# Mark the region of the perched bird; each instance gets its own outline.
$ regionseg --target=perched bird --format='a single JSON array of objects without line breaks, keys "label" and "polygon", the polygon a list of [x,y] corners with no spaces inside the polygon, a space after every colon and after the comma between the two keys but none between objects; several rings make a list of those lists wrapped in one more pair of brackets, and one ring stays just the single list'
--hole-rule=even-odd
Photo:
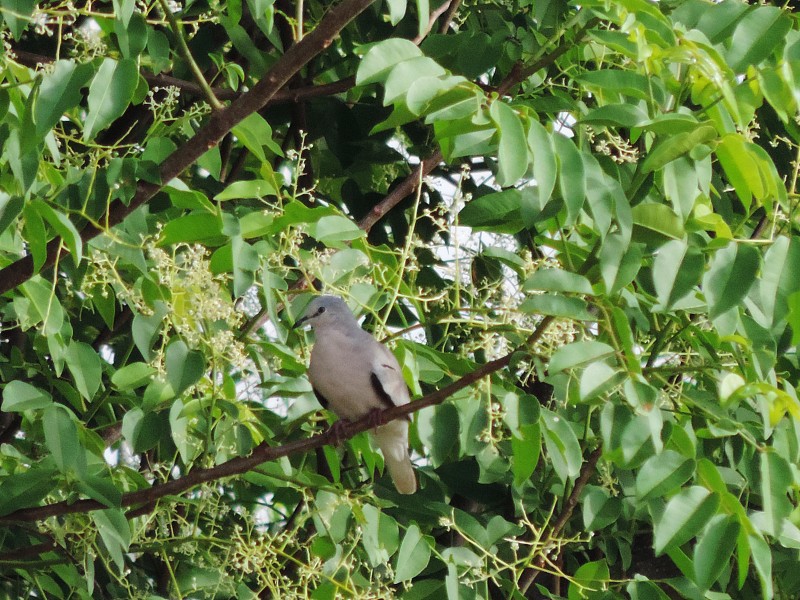
[{"label": "perched bird", "polygon": [[[294,329],[306,322],[314,329],[316,340],[312,350],[308,374],[314,393],[321,404],[335,413],[339,418],[352,421],[363,417],[374,411],[408,403],[411,399],[399,365],[392,352],[360,327],[355,317],[341,298],[332,296],[319,296],[311,301],[302,317],[295,322]],[[411,495],[417,488],[417,482],[408,451],[408,419],[396,419],[375,428],[373,435],[384,456],[386,466],[398,492]]]}]

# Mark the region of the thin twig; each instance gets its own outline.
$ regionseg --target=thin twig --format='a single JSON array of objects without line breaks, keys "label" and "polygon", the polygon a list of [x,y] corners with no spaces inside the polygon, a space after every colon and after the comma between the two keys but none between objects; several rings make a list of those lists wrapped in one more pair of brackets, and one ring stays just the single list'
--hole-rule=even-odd
[{"label": "thin twig", "polygon": [[188,64],[191,71],[204,96],[214,110],[220,110],[225,107],[217,98],[199,66],[194,59],[186,42],[182,25],[176,18],[174,14],[170,9],[167,0],[158,0],[161,8],[172,29],[178,44],[178,48],[181,55]]},{"label": "thin twig", "polygon": [[461,4],[462,0],[453,0],[450,4],[449,9],[439,28],[439,34],[445,34],[449,28]]},{"label": "thin twig", "polygon": [[419,45],[429,34],[438,18],[447,11],[452,1],[447,0],[430,13],[428,24],[424,32],[415,37],[412,41],[414,44]]},{"label": "thin twig", "polygon": [[[577,480],[559,515],[548,531],[547,539],[555,539],[565,527],[578,503],[583,490],[592,476],[595,472],[597,463],[602,453],[602,446],[593,450],[583,465]],[[518,588],[522,594],[525,594],[544,567],[547,557],[543,552],[534,562],[534,566],[524,570],[518,581]]]}]

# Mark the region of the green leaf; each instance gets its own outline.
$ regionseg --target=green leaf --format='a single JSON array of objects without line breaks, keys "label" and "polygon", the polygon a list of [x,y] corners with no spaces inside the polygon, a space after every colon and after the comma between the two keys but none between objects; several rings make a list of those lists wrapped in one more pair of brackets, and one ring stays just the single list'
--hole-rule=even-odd
[{"label": "green leaf", "polygon": [[588,111],[586,115],[582,116],[578,121],[581,123],[605,126],[619,126],[627,128],[632,128],[648,120],[647,115],[639,106],[632,104],[608,104],[602,106],[596,107]]},{"label": "green leaf", "polygon": [[756,278],[756,274],[760,264],[760,257],[758,251],[748,244],[731,243],[717,251],[703,279],[702,285],[709,307],[709,316],[713,319],[738,305],[745,297]]},{"label": "green leaf", "polygon": [[691,478],[695,470],[695,462],[672,450],[665,450],[660,454],[652,456],[642,465],[636,478],[636,494],[639,502],[668,495]]},{"label": "green leaf", "polygon": [[65,357],[66,364],[75,381],[77,389],[83,398],[90,402],[100,386],[102,373],[101,360],[96,351],[86,343],[70,341]]},{"label": "green leaf", "polygon": [[767,58],[779,44],[781,44],[792,25],[792,21],[780,8],[768,6],[759,6],[754,8],[743,17],[734,31],[726,58],[728,63],[735,72],[743,73],[749,65],[756,65]]},{"label": "green leaf", "polygon": [[470,227],[477,231],[493,231],[499,233],[515,233],[524,228],[521,218],[520,210],[521,202],[521,192],[515,188],[473,198],[458,214],[459,224]]},{"label": "green leaf", "polygon": [[270,182],[258,179],[256,180],[236,181],[230,184],[221,192],[214,196],[214,200],[219,201],[224,201],[233,199],[254,198],[262,198],[266,196],[277,196],[278,192]]},{"label": "green leaf", "polygon": [[670,500],[654,528],[654,550],[657,556],[669,548],[680,546],[698,534],[716,511],[719,501],[719,497],[702,487],[694,486],[681,491]]},{"label": "green leaf", "polygon": [[776,536],[781,532],[784,520],[792,512],[792,506],[786,493],[794,483],[791,469],[786,459],[773,451],[765,451],[760,453],[760,465],[762,506],[766,521],[765,533]]},{"label": "green leaf", "polygon": [[411,580],[426,568],[430,560],[431,552],[431,547],[427,540],[423,537],[417,524],[411,524],[405,534],[397,554],[394,583],[399,583],[405,581]]},{"label": "green leaf", "polygon": [[400,62],[393,66],[384,84],[384,106],[394,103],[405,96],[413,82],[423,77],[438,77],[448,74],[440,65],[430,58],[423,56],[418,56]]},{"label": "green leaf", "polygon": [[673,305],[692,291],[700,282],[705,266],[704,258],[699,249],[689,245],[683,240],[672,240],[660,247],[657,252],[653,265],[653,282],[659,302],[657,310],[669,310]]},{"label": "green leaf", "polygon": [[605,362],[598,361],[590,364],[586,367],[580,375],[579,392],[579,397],[581,402],[588,402],[604,395],[617,385],[624,379],[624,373]]},{"label": "green leaf", "polygon": [[85,475],[87,466],[85,450],[81,446],[78,435],[78,430],[69,411],[61,405],[55,404],[44,409],[42,415],[42,425],[44,433],[46,447],[50,452],[57,466],[62,473],[75,476],[81,478]]},{"label": "green leaf", "polygon": [[309,235],[326,245],[330,247],[339,248],[345,247],[344,242],[350,241],[364,236],[365,232],[361,229],[350,219],[346,217],[338,215],[329,215],[322,217],[315,222],[309,224],[307,230]]},{"label": "green leaf", "polygon": [[592,295],[593,291],[591,284],[583,275],[555,268],[543,268],[537,270],[523,283],[523,291],[533,291],[570,292],[579,294]]},{"label": "green leaf", "polygon": [[772,552],[770,545],[759,535],[750,533],[747,537],[752,555],[753,563],[755,567],[762,585],[762,596],[765,600],[773,598],[773,571],[772,567],[773,563]]},{"label": "green leaf", "polygon": [[126,412],[123,418],[121,431],[123,436],[130,444],[134,452],[139,453],[148,451],[155,447],[161,439],[163,431],[163,421],[162,416],[154,412],[146,412],[141,408],[136,407]]},{"label": "green leaf", "polygon": [[196,435],[196,429],[192,425],[192,421],[201,415],[196,414],[198,410],[196,403],[193,410],[186,407],[181,399],[176,399],[171,406],[169,414],[169,427],[173,442],[179,453],[182,461],[186,464],[190,463],[204,450],[204,441]]},{"label": "green leaf", "polygon": [[577,220],[586,198],[586,184],[583,159],[578,149],[571,140],[560,134],[556,134],[551,137],[553,144],[553,151],[559,162],[559,182],[561,193],[567,208],[568,218],[568,224],[573,223]]},{"label": "green leaf", "polygon": [[184,341],[179,339],[169,344],[166,352],[165,363],[167,380],[175,394],[179,395],[198,381],[205,374],[205,362],[202,353],[194,350],[190,350]]},{"label": "green leaf", "polygon": [[595,486],[588,485],[582,499],[582,511],[585,528],[590,531],[595,531],[600,530],[616,522],[620,515],[622,510],[622,503],[620,499],[615,497],[611,497],[605,489]]},{"label": "green leaf", "polygon": [[122,509],[107,509],[100,511],[94,511],[90,513],[92,518],[97,526],[102,541],[121,573],[125,570],[124,554],[128,551],[131,541],[130,525]]},{"label": "green leaf", "polygon": [[377,507],[370,504],[363,504],[362,509],[362,529],[363,533],[362,544],[366,551],[369,564],[375,567],[386,564],[399,546],[399,529],[396,521]]},{"label": "green leaf", "polygon": [[531,477],[535,470],[538,463],[541,452],[541,438],[537,435],[535,439],[520,439],[516,437],[511,437],[511,445],[513,457],[512,465],[512,472],[514,476],[514,486],[520,486]]},{"label": "green leaf", "polygon": [[759,296],[762,309],[766,318],[766,326],[771,327],[787,317],[789,310],[789,297],[794,293],[800,290],[800,243],[797,239],[784,236],[779,236],[774,239],[772,244],[765,254],[759,281]]},{"label": "green leaf", "polygon": [[[7,139],[4,149],[4,155],[17,183],[17,190],[8,189],[20,193],[26,193],[37,178],[41,156],[41,149],[36,145],[41,141],[36,136],[19,129],[13,129]],[[25,209],[29,208],[26,203]]]},{"label": "green leaf", "polygon": [[[17,313],[25,329],[39,323],[43,323],[42,332],[47,336],[53,336],[59,333],[64,322],[65,315],[61,304],[55,295],[49,283],[37,275],[19,287],[25,297],[30,302],[24,316],[18,309]],[[15,298],[15,307],[18,303]]]},{"label": "green leaf", "polygon": [[399,38],[390,38],[374,45],[362,59],[357,72],[356,79],[357,85],[365,85],[384,81],[396,64],[409,59],[422,56],[421,50],[411,41]]},{"label": "green leaf", "polygon": [[650,92],[653,88],[648,77],[632,70],[601,69],[584,73],[575,79],[590,86],[603,94],[615,93],[644,100],[650,100]]},{"label": "green leaf", "polygon": [[520,118],[514,110],[502,101],[497,100],[490,105],[490,114],[498,129],[500,136],[498,151],[498,169],[496,177],[498,184],[503,187],[510,186],[516,183],[525,174],[529,162],[528,158],[526,137]]},{"label": "green leaf", "polygon": [[570,582],[568,590],[568,600],[599,600],[603,597],[603,593],[610,581],[610,574],[608,565],[605,559],[582,564],[575,572]]},{"label": "green leaf", "polygon": [[659,170],[672,161],[688,153],[701,144],[705,144],[717,138],[717,132],[714,126],[706,124],[701,124],[691,131],[678,133],[661,140],[648,154],[642,164],[642,173],[648,173]]},{"label": "green leaf", "polygon": [[599,254],[601,276],[606,287],[606,293],[611,294],[616,293],[633,281],[642,265],[641,260],[644,252],[638,244],[630,244],[621,234],[613,233],[605,237]]},{"label": "green leaf", "polygon": [[137,313],[134,317],[132,324],[131,331],[134,342],[137,348],[145,360],[150,361],[153,357],[153,345],[161,330],[163,319],[169,310],[162,302],[157,302],[153,314],[147,316]]},{"label": "green leaf", "polygon": [[111,508],[120,506],[122,496],[122,492],[116,487],[111,479],[94,475],[87,475],[78,483],[78,487],[81,492],[87,496]]},{"label": "green leaf", "polygon": [[667,204],[641,203],[632,208],[634,231],[638,239],[650,241],[664,238],[681,239],[685,234],[683,223],[674,211]]},{"label": "green leaf", "polygon": [[44,202],[38,199],[32,199],[30,205],[56,232],[61,238],[66,245],[72,255],[76,266],[82,259],[83,241],[77,229],[66,215],[54,209]]},{"label": "green leaf", "polygon": [[51,461],[44,467],[41,462],[34,465],[28,470],[16,473],[13,477],[4,478],[2,487],[3,493],[0,497],[0,516],[4,516],[16,510],[36,506],[60,484],[60,479],[56,470]]},{"label": "green leaf", "polygon": [[515,437],[523,439],[539,440],[540,436],[539,424],[540,418],[540,401],[533,396],[508,392],[500,398],[504,413],[503,420]]},{"label": "green leaf", "polygon": [[418,36],[423,37],[428,33],[429,13],[430,13],[429,6],[429,0],[416,0],[418,25]]},{"label": "green leaf", "polygon": [[680,218],[685,223],[691,215],[703,188],[707,186],[705,179],[705,174],[711,171],[702,168],[707,162],[696,162],[688,157],[680,157],[664,165],[661,173],[663,181],[665,195]]},{"label": "green leaf", "polygon": [[136,59],[142,52],[147,45],[148,37],[148,27],[144,16],[138,12],[133,12],[130,17],[127,24],[123,24],[122,20],[118,18],[114,20],[114,32],[116,35],[118,46],[124,58],[131,59]]},{"label": "green leaf", "polygon": [[[450,116],[457,118],[469,116],[477,112],[480,105],[479,97],[476,89],[463,76],[427,76],[417,78],[410,85],[405,98],[407,107],[414,115],[420,116],[427,113],[432,113],[436,115],[430,122],[439,118],[446,118]],[[468,101],[472,99],[472,108],[467,101],[462,114],[447,112],[442,112],[455,105],[460,105],[464,100]]]},{"label": "green leaf", "polygon": [[389,9],[390,21],[391,25],[397,25],[405,15],[407,8],[407,0],[387,0],[387,4]]},{"label": "green leaf", "polygon": [[9,195],[0,190],[0,235],[4,232],[22,212],[25,203],[22,196]]},{"label": "green leaf", "polygon": [[126,391],[138,388],[149,383],[152,379],[153,375],[157,372],[155,368],[143,362],[136,362],[118,369],[111,378],[112,383],[119,391]]},{"label": "green leaf", "polygon": [[138,67],[136,61],[130,58],[117,61],[107,57],[100,66],[89,88],[88,101],[88,111],[85,123],[83,137],[84,141],[94,139],[97,133],[110,125],[123,114],[130,103],[139,81]]},{"label": "green leaf", "polygon": [[553,150],[554,144],[548,131],[536,120],[529,119],[527,123],[528,127],[527,142],[529,152],[533,158],[533,173],[536,184],[536,188],[538,195],[538,210],[542,211],[551,198],[557,180],[558,168],[558,162]]},{"label": "green leaf", "polygon": [[218,215],[205,212],[199,213],[195,212],[168,221],[161,232],[161,236],[158,242],[159,246],[169,246],[180,243],[203,242],[210,243],[222,239],[222,222]]},{"label": "green leaf", "polygon": [[135,0],[113,0],[114,14],[117,19],[121,22],[123,26],[127,26],[132,16],[135,9]]},{"label": "green leaf", "polygon": [[733,552],[736,546],[740,528],[739,523],[730,515],[716,515],[709,523],[704,531],[698,538],[694,551],[694,565],[695,583],[703,590],[709,589],[720,577],[729,563]]},{"label": "green leaf", "polygon": [[528,297],[519,307],[522,312],[547,315],[575,320],[583,320],[592,321],[597,320],[597,317],[588,311],[588,305],[586,301],[579,298],[567,297],[555,294],[539,294]]},{"label": "green leaf", "polygon": [[79,64],[72,60],[59,60],[54,63],[53,70],[44,76],[33,109],[33,121],[35,125],[36,137],[40,139],[57,124],[65,113],[79,104],[82,99],[81,89],[87,84],[94,71],[90,63]]},{"label": "green leaf", "polygon": [[47,408],[53,404],[52,396],[47,392],[25,382],[17,380],[13,380],[8,383],[3,390],[3,401],[0,408],[4,412],[22,412],[26,410],[39,409]]},{"label": "green leaf", "polygon": [[637,575],[637,579],[631,581],[626,585],[625,590],[630,600],[670,600],[670,597],[655,583],[648,580],[638,579],[639,575]]},{"label": "green leaf", "polygon": [[15,40],[19,40],[27,26],[32,20],[33,12],[37,4],[35,0],[0,0],[0,6],[2,10],[0,14]]},{"label": "green leaf", "polygon": [[422,409],[418,414],[417,426],[420,439],[429,452],[432,465],[436,468],[445,463],[449,458],[454,449],[458,444],[459,438],[458,434],[461,428],[458,411],[453,404],[444,404],[438,406]]},{"label": "green leaf", "polygon": [[542,432],[549,458],[559,478],[564,482],[578,476],[583,462],[583,457],[579,442],[568,420],[547,409],[541,408],[542,420]]},{"label": "green leaf", "polygon": [[232,132],[245,146],[249,150],[262,162],[268,162],[267,157],[263,149],[266,147],[270,152],[276,156],[283,156],[283,152],[280,147],[273,139],[272,127],[268,123],[259,113],[255,112],[250,114],[244,119],[232,128]]},{"label": "green leaf", "polygon": [[592,340],[583,340],[568,344],[557,349],[553,354],[550,359],[548,371],[551,375],[567,369],[572,369],[599,360],[612,356],[615,350],[610,346],[604,343]]},{"label": "green leaf", "polygon": [[43,221],[33,202],[29,202],[24,206],[23,213],[23,228],[22,233],[24,238],[27,242],[33,262],[33,272],[36,273],[40,272],[46,260],[47,254],[47,244],[48,238]]},{"label": "green leaf", "polygon": [[728,134],[722,138],[716,149],[716,154],[727,178],[734,187],[736,193],[746,210],[749,210],[754,196],[758,199],[765,198],[765,186],[758,168],[753,168],[755,160],[752,154],[750,144],[737,134]]}]

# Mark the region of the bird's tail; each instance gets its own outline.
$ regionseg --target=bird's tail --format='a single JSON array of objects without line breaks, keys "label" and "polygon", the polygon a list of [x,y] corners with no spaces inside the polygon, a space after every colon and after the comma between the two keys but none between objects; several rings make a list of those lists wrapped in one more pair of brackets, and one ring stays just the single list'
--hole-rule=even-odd
[{"label": "bird's tail", "polygon": [[398,492],[402,494],[413,494],[417,489],[417,479],[408,452],[408,422],[401,419],[392,421],[377,428],[374,434],[376,441],[384,456],[386,466]]}]

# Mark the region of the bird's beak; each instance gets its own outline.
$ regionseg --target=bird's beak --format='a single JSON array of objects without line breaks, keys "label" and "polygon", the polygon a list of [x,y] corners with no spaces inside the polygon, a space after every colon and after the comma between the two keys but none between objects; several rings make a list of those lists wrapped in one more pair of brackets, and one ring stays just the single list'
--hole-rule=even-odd
[{"label": "bird's beak", "polygon": [[292,331],[297,329],[301,326],[308,320],[308,316],[304,316],[300,318],[291,326]]}]

